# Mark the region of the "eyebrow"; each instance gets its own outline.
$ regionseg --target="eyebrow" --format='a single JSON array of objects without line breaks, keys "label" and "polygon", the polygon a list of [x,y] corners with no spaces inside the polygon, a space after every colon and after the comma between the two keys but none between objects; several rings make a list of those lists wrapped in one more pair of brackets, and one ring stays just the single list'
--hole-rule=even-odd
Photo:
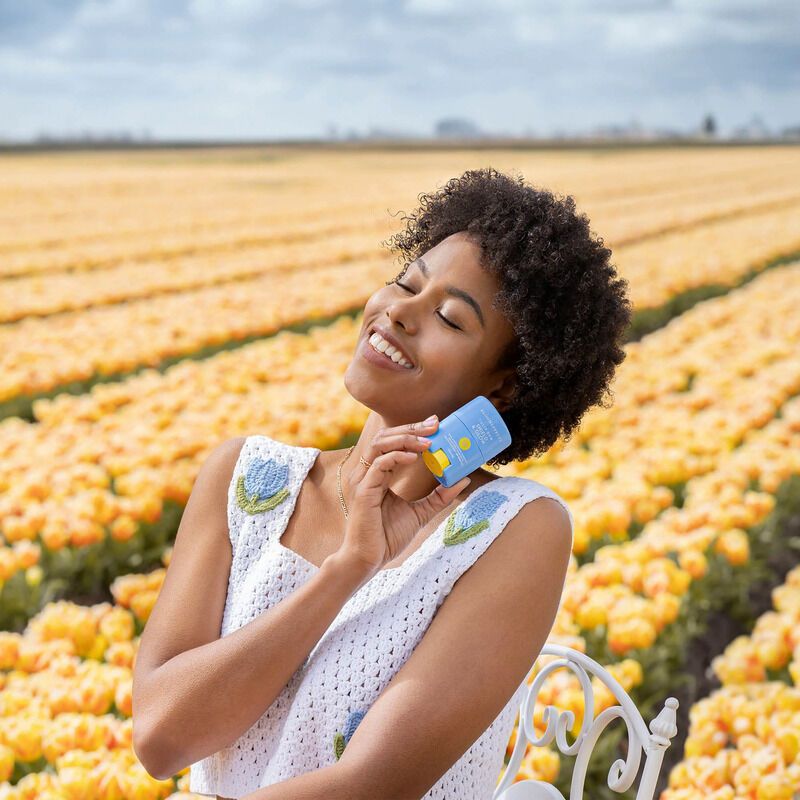
[{"label": "eyebrow", "polygon": [[[476,300],[467,292],[449,284],[445,286],[445,290],[449,295],[460,298],[469,304],[473,309],[478,317],[481,325],[485,328],[485,320],[480,306]],[[418,257],[407,266],[410,268],[416,264],[422,273],[426,278],[430,277],[428,266],[422,257]]]}]

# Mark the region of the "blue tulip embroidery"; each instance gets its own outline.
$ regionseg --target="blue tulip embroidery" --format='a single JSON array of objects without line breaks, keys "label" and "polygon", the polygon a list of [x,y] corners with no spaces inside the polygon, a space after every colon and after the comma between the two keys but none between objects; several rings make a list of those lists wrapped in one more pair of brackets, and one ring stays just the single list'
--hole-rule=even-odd
[{"label": "blue tulip embroidery", "polygon": [[337,731],[334,735],[333,746],[336,759],[338,761],[358,725],[366,714],[366,710],[358,710],[360,711],[351,712],[348,716],[345,724],[343,733]]},{"label": "blue tulip embroidery", "polygon": [[249,514],[259,514],[274,508],[286,499],[289,495],[289,491],[286,485],[288,478],[288,465],[279,463],[273,459],[264,459],[256,457],[249,463],[245,475],[240,475],[237,483],[236,494],[238,505]]},{"label": "blue tulip embroidery", "polygon": [[508,498],[498,491],[490,490],[477,495],[459,506],[447,519],[444,532],[444,545],[454,545],[464,542],[488,528],[490,519],[495,512]]}]

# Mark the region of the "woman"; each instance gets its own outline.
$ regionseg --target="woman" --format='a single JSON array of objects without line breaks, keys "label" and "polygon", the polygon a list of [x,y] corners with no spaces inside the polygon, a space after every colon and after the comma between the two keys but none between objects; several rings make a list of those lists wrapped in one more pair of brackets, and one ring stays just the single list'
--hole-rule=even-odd
[{"label": "woman", "polygon": [[573,431],[588,408],[602,402],[624,353],[620,345],[631,315],[625,281],[617,277],[605,247],[573,202],[488,168],[468,171],[432,194],[421,196],[421,207],[389,242],[407,261],[400,274],[369,297],[357,346],[343,379],[350,394],[372,410],[356,444],[344,451],[292,446],[259,434],[225,441],[211,453],[201,469],[181,521],[168,574],[141,640],[134,676],[134,747],[150,774],[166,779],[191,764],[190,790],[214,796],[268,800],[302,798],[450,798],[487,800],[497,782],[527,675],[554,623],[571,554],[572,514],[563,499],[538,481],[479,470],[448,489],[440,485],[419,458],[441,419],[480,393],[494,404],[509,428],[513,442],[489,463],[494,466],[540,454]]}]

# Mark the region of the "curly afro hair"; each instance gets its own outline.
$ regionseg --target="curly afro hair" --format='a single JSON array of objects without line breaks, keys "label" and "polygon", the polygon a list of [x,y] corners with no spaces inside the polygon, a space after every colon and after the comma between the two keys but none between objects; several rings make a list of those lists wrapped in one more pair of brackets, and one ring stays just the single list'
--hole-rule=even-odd
[{"label": "curly afro hair", "polygon": [[521,461],[545,452],[561,438],[568,440],[584,414],[594,404],[610,408],[612,394],[609,387],[617,366],[625,359],[624,338],[633,313],[627,294],[628,282],[619,277],[610,260],[612,251],[590,232],[588,216],[577,211],[572,196],[558,197],[549,191],[527,185],[521,175],[508,176],[490,167],[468,171],[450,180],[436,192],[419,194],[420,208],[412,214],[403,216],[406,228],[380,244],[400,253],[406,265],[388,285],[402,278],[410,263],[455,232],[468,232],[481,249],[481,266],[496,275],[501,288],[493,303],[508,319],[517,335],[501,358],[500,367],[514,366],[517,378],[516,392],[509,407],[501,414],[511,434],[512,443],[487,463],[493,466]]}]

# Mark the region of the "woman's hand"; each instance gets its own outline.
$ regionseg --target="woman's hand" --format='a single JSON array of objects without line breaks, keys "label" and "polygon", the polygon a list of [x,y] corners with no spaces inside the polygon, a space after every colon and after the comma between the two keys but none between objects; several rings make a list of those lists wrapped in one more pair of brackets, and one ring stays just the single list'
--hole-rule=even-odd
[{"label": "woman's hand", "polygon": [[380,430],[373,439],[365,457],[372,465],[367,467],[359,462],[350,472],[346,484],[351,490],[347,493],[350,498],[344,541],[339,550],[372,574],[403,552],[422,527],[447,506],[467,486],[471,479],[467,477],[448,488],[439,483],[428,495],[416,501],[408,502],[388,488],[395,467],[414,462],[430,444],[419,441],[418,436],[434,432],[440,423],[436,418],[432,424],[417,422]]}]

